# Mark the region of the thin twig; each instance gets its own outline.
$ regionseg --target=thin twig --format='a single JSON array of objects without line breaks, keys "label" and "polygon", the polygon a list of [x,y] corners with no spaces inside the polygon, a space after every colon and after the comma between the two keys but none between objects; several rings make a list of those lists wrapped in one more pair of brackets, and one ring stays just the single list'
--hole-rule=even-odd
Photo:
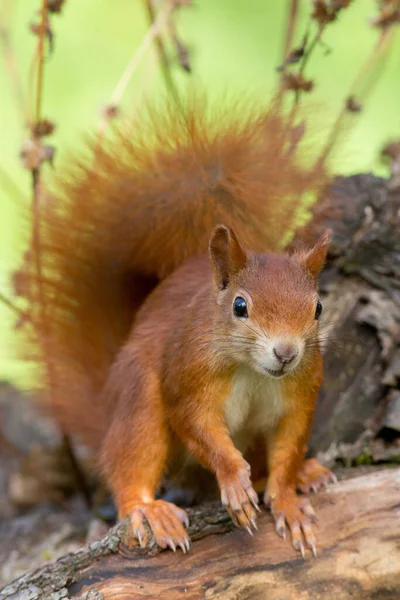
[{"label": "thin twig", "polygon": [[[10,36],[10,15],[13,5],[13,3],[8,0],[3,2],[0,26],[0,36],[3,48],[4,61],[6,69],[8,72],[16,103],[24,119],[25,119],[25,103],[24,94],[13,45]],[[5,22],[5,14],[8,13],[8,23]]]},{"label": "thin twig", "polygon": [[299,0],[289,0],[290,4],[288,13],[288,17],[285,36],[284,48],[283,57],[283,62],[286,59],[292,47],[294,34],[295,32],[299,6]]},{"label": "thin twig", "polygon": [[38,48],[38,68],[37,83],[36,106],[35,115],[37,124],[40,120],[42,100],[44,79],[44,44],[46,32],[47,16],[48,4],[48,0],[42,0],[41,18],[41,22],[39,39]]},{"label": "thin twig", "polygon": [[[390,27],[383,30],[376,43],[376,44],[371,53],[364,63],[357,77],[352,86],[350,93],[355,95],[356,97],[365,99],[367,95],[371,92],[379,77],[383,73],[383,69],[380,69],[378,76],[374,81],[368,83],[368,76],[371,72],[373,68],[388,49],[393,42],[397,33],[397,29]],[[358,94],[357,92],[357,88],[361,84],[362,88]],[[365,83],[362,85],[363,79]]]},{"label": "thin twig", "polygon": [[[349,96],[351,96],[381,55],[388,47],[393,39],[395,33],[393,28],[384,28],[370,54],[364,62],[355,79],[351,86]],[[322,165],[331,151],[339,135],[344,117],[348,115],[347,104],[343,104],[341,109],[331,129],[331,132],[323,150],[317,161],[316,165]],[[366,91],[371,92],[371,83],[369,87]],[[361,93],[357,98],[362,98]]]},{"label": "thin twig", "polygon": [[[38,281],[40,301],[42,312],[42,318],[44,318],[44,311],[45,309],[41,283],[42,268],[41,267],[40,244],[40,223],[39,212],[40,214],[41,178],[40,167],[32,169],[32,188],[33,192],[32,203],[32,243],[34,250],[36,272]],[[44,44],[46,32],[48,0],[42,0],[41,16],[41,20],[39,38],[37,49],[38,69],[36,83],[35,124],[40,122],[41,114],[44,80]]]},{"label": "thin twig", "polygon": [[[37,288],[40,310],[39,317],[43,329],[46,324],[46,302],[42,284],[41,238],[40,231],[40,205],[42,193],[42,187],[40,166],[31,169],[32,179],[32,244],[37,282]],[[32,139],[35,139],[34,126],[40,122],[42,115],[42,105],[44,82],[44,55],[45,39],[47,31],[48,9],[48,0],[42,0],[41,17],[38,46],[33,64],[37,61],[36,96],[34,120],[31,124]],[[89,488],[74,451],[69,435],[62,431],[63,437],[63,444],[70,461],[71,467],[75,475],[77,483],[88,506],[92,506]],[[54,370],[49,358],[50,354],[47,345],[47,335],[43,339],[44,353],[47,358],[46,363],[49,389],[51,394],[54,387]]]},{"label": "thin twig", "polygon": [[[307,46],[299,66],[299,74],[302,75],[309,60],[317,45],[320,40],[324,29],[324,24],[318,27],[318,28],[316,33],[311,41]],[[285,130],[285,136],[291,131],[296,118],[300,102],[300,90],[296,89],[294,95],[294,100],[287,118],[287,124]],[[282,77],[278,93],[278,97],[281,97],[284,92],[284,81]],[[305,44],[308,38],[308,29],[303,39]]]},{"label": "thin twig", "polygon": [[[183,109],[181,100],[173,77],[171,72],[170,65],[164,43],[159,33],[154,39],[159,58],[162,73],[167,90],[168,90],[181,111]],[[148,16],[150,23],[151,28],[156,21],[156,17],[152,0],[146,0],[145,4],[146,4]]]},{"label": "thin twig", "polygon": [[157,18],[147,32],[141,44],[130,60],[124,71],[111,96],[110,101],[110,105],[119,105],[121,98],[134,74],[149,48],[160,32],[162,28],[166,23],[169,15],[172,9],[172,5],[167,4],[165,9],[159,13]]},{"label": "thin twig", "polygon": [[[154,41],[167,22],[173,7],[172,3],[168,2],[163,10],[158,14],[157,18],[148,30],[141,44],[135,51],[124,70],[112,94],[108,103],[108,107],[114,108],[118,108],[122,97],[128,85],[141,62]],[[104,113],[98,129],[98,137],[100,141],[104,133],[109,119],[108,119]]]},{"label": "thin twig", "polygon": [[322,25],[318,27],[316,34],[308,46],[300,65],[299,72],[303,73],[307,64],[309,61],[312,54],[321,38],[323,32],[325,27],[326,26]]},{"label": "thin twig", "polygon": [[0,291],[0,302],[6,306],[20,317],[24,316],[24,311],[18,307],[8,298],[3,294]]}]

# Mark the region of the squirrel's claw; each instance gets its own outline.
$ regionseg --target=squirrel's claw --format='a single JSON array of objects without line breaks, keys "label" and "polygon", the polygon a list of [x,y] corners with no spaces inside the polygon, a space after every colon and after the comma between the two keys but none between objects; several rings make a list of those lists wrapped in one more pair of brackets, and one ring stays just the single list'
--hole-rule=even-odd
[{"label": "squirrel's claw", "polygon": [[283,514],[278,514],[275,520],[276,522],[276,531],[280,537],[282,537],[285,541],[286,539],[286,529],[285,518]]},{"label": "squirrel's claw", "polygon": [[253,528],[257,531],[258,531],[258,527],[255,520],[256,519],[250,518],[250,521]]},{"label": "squirrel's claw", "polygon": [[316,541],[310,522],[304,519],[299,521],[296,520],[288,524],[291,532],[292,540],[292,544],[295,550],[300,552],[303,558],[305,558],[305,551],[303,542],[303,538],[305,539],[306,545],[311,551],[314,557],[318,556],[317,555],[316,546]]},{"label": "squirrel's claw", "polygon": [[317,558],[317,553],[316,546],[315,542],[311,542],[310,544],[309,542],[309,547],[313,554],[314,558]]},{"label": "squirrel's claw", "polygon": [[303,499],[299,499],[299,501],[298,506],[305,516],[309,518],[311,522],[316,523],[318,520],[317,514],[315,512],[308,498],[301,498]]},{"label": "squirrel's claw", "polygon": [[[295,550],[300,552],[303,558],[305,557],[305,551],[304,540],[308,549],[310,549],[314,557],[317,557],[316,541],[312,526],[312,522],[317,518],[313,508],[307,498],[300,498],[291,490],[286,491],[282,491],[279,495],[275,495],[274,500],[270,502],[271,511],[275,521],[275,527],[279,536],[286,540],[286,524],[288,525],[292,539],[292,544]],[[266,494],[267,499],[269,494]]]},{"label": "squirrel's claw", "polygon": [[333,483],[333,484],[337,483],[338,480],[336,474],[332,472],[331,471],[328,479],[328,483]]},{"label": "squirrel's claw", "polygon": [[176,552],[176,547],[173,541],[172,540],[168,540],[167,545],[171,548],[173,552]]},{"label": "squirrel's claw", "polygon": [[315,493],[322,489],[325,489],[329,484],[333,484],[337,482],[337,476],[327,468],[320,464],[318,460],[314,458],[305,460],[297,476],[297,487],[301,492],[306,494],[311,492]]},{"label": "squirrel's claw", "polygon": [[147,524],[151,531],[158,546],[163,549],[170,548],[174,553],[179,546],[185,554],[190,548],[190,542],[184,526],[188,526],[188,520],[186,512],[171,503],[161,500],[155,500],[147,503],[142,502],[132,507],[129,512],[133,533],[142,548],[146,546],[149,540]]},{"label": "squirrel's claw", "polygon": [[305,551],[303,543],[301,539],[293,541],[293,548],[294,546],[295,550],[300,551],[301,554],[303,559],[305,558]]},{"label": "squirrel's claw", "polygon": [[179,545],[182,550],[183,553],[186,554],[186,545],[182,542],[180,542]]},{"label": "squirrel's claw", "polygon": [[220,480],[221,498],[222,503],[231,517],[234,524],[238,527],[245,528],[252,535],[252,527],[257,530],[256,521],[256,508],[258,511],[258,496],[252,486],[248,470],[249,469],[245,468],[237,472],[235,476],[229,478],[229,480]]}]

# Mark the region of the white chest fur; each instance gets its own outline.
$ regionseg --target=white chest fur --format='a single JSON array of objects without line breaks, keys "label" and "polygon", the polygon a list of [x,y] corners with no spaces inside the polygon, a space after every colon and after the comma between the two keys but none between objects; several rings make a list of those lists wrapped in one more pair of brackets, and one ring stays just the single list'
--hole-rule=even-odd
[{"label": "white chest fur", "polygon": [[284,402],[281,392],[280,381],[268,377],[258,373],[244,366],[239,368],[235,374],[231,394],[226,403],[225,410],[225,416],[227,424],[236,446],[242,451],[248,447],[256,434],[263,433],[267,434],[278,422],[284,412]]}]

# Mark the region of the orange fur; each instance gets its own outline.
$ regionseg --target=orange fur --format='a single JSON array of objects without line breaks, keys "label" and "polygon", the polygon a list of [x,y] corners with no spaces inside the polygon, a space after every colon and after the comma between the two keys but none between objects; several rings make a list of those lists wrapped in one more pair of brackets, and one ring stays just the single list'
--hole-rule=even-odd
[{"label": "orange fur", "polygon": [[[248,464],[233,443],[232,435],[246,429],[246,418],[242,419],[238,431],[229,430],[229,398],[233,395],[235,375],[242,364],[258,366],[258,355],[254,358],[252,351],[260,345],[265,331],[270,336],[285,334],[297,339],[314,340],[318,325],[314,318],[316,299],[316,281],[309,271],[309,263],[322,269],[327,245],[320,242],[306,255],[259,255],[244,251],[233,232],[219,226],[210,243],[211,262],[206,255],[189,260],[156,288],[139,310],[129,339],[121,351],[111,371],[105,393],[117,407],[102,447],[101,464],[115,495],[121,516],[130,515],[133,527],[141,539],[146,534],[137,513],[144,515],[143,505],[153,512],[157,487],[169,463],[186,460],[185,449],[216,475],[223,501],[236,524],[249,528],[254,525],[258,500],[252,486]],[[265,427],[260,422],[257,432],[269,438],[269,474],[268,492],[277,506],[291,518],[291,505],[281,507],[281,501],[295,500],[296,480],[303,458],[321,376],[321,358],[318,348],[314,346],[302,350],[301,362],[278,383],[283,400],[283,413]],[[232,303],[240,290],[245,290],[250,300],[248,322],[239,321],[232,313]],[[161,523],[151,514],[161,544],[185,544],[185,539],[168,528],[160,530]],[[265,398],[264,412],[273,411]],[[170,514],[168,522],[178,523]]]},{"label": "orange fur", "polygon": [[[79,163],[59,194],[41,207],[41,241],[33,250],[42,266],[40,277],[32,275],[29,295],[34,346],[45,369],[45,381],[53,410],[63,428],[100,450],[100,465],[114,493],[120,516],[130,515],[134,532],[143,543],[146,518],[159,545],[187,548],[189,543],[183,527],[186,517],[180,508],[155,498],[162,476],[172,467],[195,459],[215,474],[223,501],[236,524],[250,528],[255,524],[257,500],[243,454],[258,434],[269,438],[269,492],[273,497],[272,506],[295,530],[298,520],[295,480],[302,461],[320,376],[320,355],[316,340],[318,327],[314,318],[317,299],[317,276],[326,257],[328,237],[322,237],[313,249],[293,255],[275,254],[295,220],[304,192],[318,191],[327,178],[323,168],[305,169],[301,149],[292,144],[291,131],[279,107],[275,105],[245,118],[239,109],[210,121],[204,108],[188,109],[185,115],[150,113],[150,120],[135,123],[130,134],[117,135],[112,144],[97,152],[95,164]],[[234,297],[239,297],[249,305],[248,324],[232,315]],[[291,366],[279,360],[275,345],[293,351]]]},{"label": "orange fur", "polygon": [[308,138],[293,146],[292,133],[277,102],[267,109],[250,109],[245,106],[208,107],[199,99],[188,105],[184,115],[176,113],[175,106],[163,111],[142,111],[139,120],[95,153],[95,160],[80,158],[58,184],[58,193],[42,202],[39,211],[41,226],[40,246],[30,250],[42,264],[41,276],[32,275],[31,285],[27,293],[33,327],[30,341],[33,354],[44,367],[43,386],[48,390],[52,408],[64,429],[96,448],[101,444],[110,416],[110,409],[99,396],[109,368],[129,332],[135,313],[156,284],[190,257],[206,251],[212,229],[219,223],[233,227],[243,244],[257,251],[278,250],[284,237],[293,226],[305,192],[318,192],[328,179],[324,170],[304,167]]}]

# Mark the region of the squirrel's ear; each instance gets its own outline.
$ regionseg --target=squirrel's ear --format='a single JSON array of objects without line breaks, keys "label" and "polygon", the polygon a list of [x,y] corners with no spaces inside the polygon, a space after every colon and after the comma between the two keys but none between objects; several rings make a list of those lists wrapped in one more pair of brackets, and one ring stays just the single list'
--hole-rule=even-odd
[{"label": "squirrel's ear", "polygon": [[210,241],[209,250],[213,266],[214,275],[219,291],[224,289],[229,285],[230,278],[246,266],[247,260],[247,256],[245,251],[241,246],[233,230],[219,224],[214,231]]},{"label": "squirrel's ear", "polygon": [[318,277],[325,263],[328,249],[332,235],[332,231],[328,228],[322,235],[311,250],[303,252],[299,255],[299,262],[314,278]]}]

